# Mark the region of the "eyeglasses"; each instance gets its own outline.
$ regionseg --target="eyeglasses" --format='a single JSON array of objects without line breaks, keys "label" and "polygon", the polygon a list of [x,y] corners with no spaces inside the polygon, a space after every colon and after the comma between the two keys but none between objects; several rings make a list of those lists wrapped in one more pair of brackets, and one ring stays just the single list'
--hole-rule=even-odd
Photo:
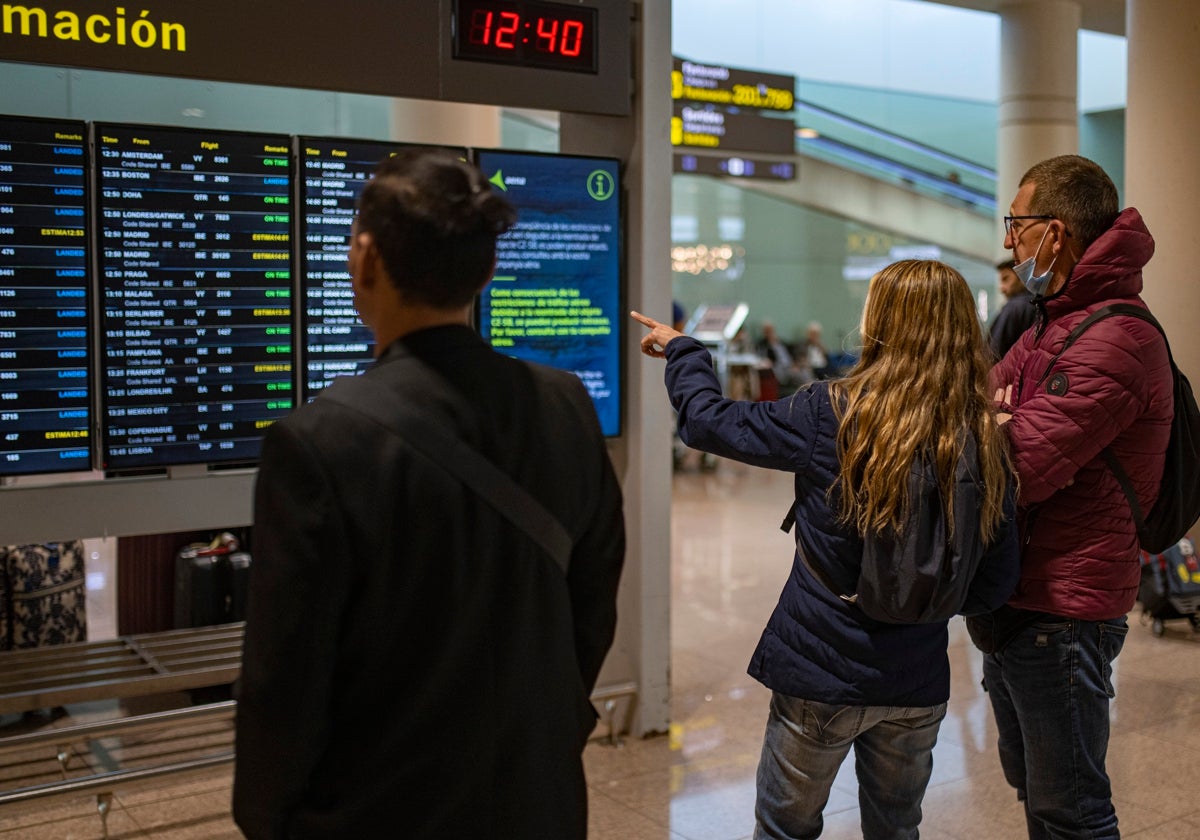
[{"label": "eyeglasses", "polygon": [[1004,216],[1003,219],[1006,236],[1012,236],[1013,230],[1013,222],[1020,220],[1051,220],[1056,218],[1055,216],[1046,214],[1040,215],[1030,215]]}]

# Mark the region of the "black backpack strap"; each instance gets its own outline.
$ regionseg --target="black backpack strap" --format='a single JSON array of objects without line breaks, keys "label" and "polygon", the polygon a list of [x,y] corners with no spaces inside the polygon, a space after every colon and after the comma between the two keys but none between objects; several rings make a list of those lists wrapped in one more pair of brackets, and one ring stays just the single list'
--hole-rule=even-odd
[{"label": "black backpack strap", "polygon": [[1142,532],[1145,527],[1145,520],[1137,497],[1128,475],[1116,457],[1107,446],[1100,454],[1118,482],[1128,501],[1138,533]]},{"label": "black backpack strap", "polygon": [[1115,304],[1100,308],[1091,313],[1070,332],[1059,351],[1052,357],[1045,370],[1036,383],[1035,388],[1041,385],[1049,375],[1054,366],[1069,347],[1085,332],[1094,324],[1099,321],[1120,314],[1133,314],[1121,310],[1126,307],[1140,311],[1145,312],[1137,307],[1123,304]]},{"label": "black backpack strap", "polygon": [[[1096,322],[1112,316],[1123,315],[1134,317],[1147,322],[1156,328],[1162,337],[1167,350],[1173,376],[1177,376],[1177,370],[1165,332],[1157,320],[1147,309],[1132,304],[1118,303],[1103,307],[1093,312],[1071,331],[1062,347],[1052,359],[1036,385],[1040,385],[1044,381],[1059,358],[1074,341]],[[1138,500],[1128,475],[1110,448],[1106,447],[1100,454],[1119,484],[1130,506],[1138,533],[1143,532],[1145,520]]]},{"label": "black backpack strap", "polygon": [[398,436],[429,461],[452,475],[533,540],[549,555],[565,574],[568,570],[573,542],[565,527],[537,500],[486,457],[466,444],[463,440],[447,433],[421,416],[391,391],[384,388],[370,388],[365,373],[360,377],[343,377],[324,390],[318,398],[333,401],[360,413]]},{"label": "black backpack strap", "polygon": [[[795,540],[797,555],[805,567],[814,578],[828,590],[846,603],[855,604],[858,598],[858,594],[848,595],[843,594],[833,580],[818,566],[810,561],[804,549],[803,542],[798,531]],[[786,533],[791,531],[795,524],[796,519],[794,507],[789,509],[789,511],[780,528]]]},{"label": "black backpack strap", "polygon": [[803,542],[797,533],[796,546],[797,554],[803,564],[810,574],[830,592],[841,600],[849,604],[858,604],[858,594],[847,595],[840,591],[835,582],[817,565],[810,561],[804,549]]}]

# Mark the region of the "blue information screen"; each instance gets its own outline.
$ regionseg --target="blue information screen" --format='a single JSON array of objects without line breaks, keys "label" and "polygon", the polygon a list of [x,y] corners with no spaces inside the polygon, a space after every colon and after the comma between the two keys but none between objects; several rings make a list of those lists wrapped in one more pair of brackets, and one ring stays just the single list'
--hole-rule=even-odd
[{"label": "blue information screen", "polygon": [[0,422],[4,431],[0,459],[0,475],[78,471],[91,469],[87,217],[86,188],[87,157],[85,123],[0,117]]},{"label": "blue information screen", "polygon": [[519,211],[519,223],[499,240],[495,275],[480,296],[478,325],[482,335],[495,349],[521,359],[575,372],[589,390],[605,435],[611,437],[621,434],[622,265],[619,163],[617,159],[477,150],[475,163]]}]

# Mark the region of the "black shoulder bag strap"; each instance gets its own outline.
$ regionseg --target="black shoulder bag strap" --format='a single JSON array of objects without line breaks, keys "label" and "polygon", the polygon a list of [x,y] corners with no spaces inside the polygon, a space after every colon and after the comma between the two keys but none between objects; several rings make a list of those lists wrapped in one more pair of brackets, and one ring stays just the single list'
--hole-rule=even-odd
[{"label": "black shoulder bag strap", "polygon": [[345,377],[323,391],[318,399],[330,400],[360,413],[398,436],[430,462],[452,475],[533,540],[549,555],[565,574],[568,570],[573,542],[565,527],[544,506],[487,458],[460,439],[443,431],[422,417],[386,388],[368,389],[362,377]]},{"label": "black shoulder bag strap", "polygon": [[[810,561],[804,548],[803,541],[797,528],[795,540],[797,555],[809,573],[829,591],[845,602],[853,604],[859,599],[857,593],[850,595],[843,594],[833,580],[818,566]],[[780,526],[783,533],[789,533],[796,524],[794,502]]]},{"label": "black shoulder bag strap", "polygon": [[[1149,323],[1158,330],[1166,345],[1173,374],[1176,369],[1168,340],[1160,324],[1148,310],[1132,304],[1122,304],[1118,303],[1103,307],[1093,312],[1071,331],[1060,350],[1052,359],[1037,384],[1039,386],[1046,379],[1054,365],[1069,346],[1093,324],[1108,317],[1123,315],[1134,317]],[[1110,448],[1105,447],[1100,454],[1120,486],[1129,503],[1138,533],[1144,530],[1144,517],[1136,493],[1126,472]]]}]

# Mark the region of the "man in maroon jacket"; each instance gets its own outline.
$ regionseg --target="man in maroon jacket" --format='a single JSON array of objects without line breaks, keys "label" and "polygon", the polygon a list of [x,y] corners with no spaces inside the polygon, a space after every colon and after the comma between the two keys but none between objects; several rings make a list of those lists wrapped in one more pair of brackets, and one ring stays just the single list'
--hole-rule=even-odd
[{"label": "man in maroon jacket", "polygon": [[1071,330],[1095,310],[1116,302],[1141,305],[1142,269],[1153,254],[1154,242],[1137,209],[1119,210],[1116,186],[1098,165],[1072,154],[1039,162],[1024,175],[1005,221],[1005,247],[1012,250],[1017,274],[1031,291],[1043,317],[992,371],[1019,478],[1019,517],[1023,546],[1021,581],[1004,617],[1011,641],[984,658],[984,679],[997,721],[1000,758],[1006,777],[1025,805],[1029,838],[1119,838],[1106,765],[1112,664],[1122,647],[1139,582],[1138,542],[1129,503],[1100,453],[1109,448],[1129,474],[1143,511],[1155,503],[1174,406],[1167,347],[1152,324],[1126,315],[1098,321],[1051,364]]}]

